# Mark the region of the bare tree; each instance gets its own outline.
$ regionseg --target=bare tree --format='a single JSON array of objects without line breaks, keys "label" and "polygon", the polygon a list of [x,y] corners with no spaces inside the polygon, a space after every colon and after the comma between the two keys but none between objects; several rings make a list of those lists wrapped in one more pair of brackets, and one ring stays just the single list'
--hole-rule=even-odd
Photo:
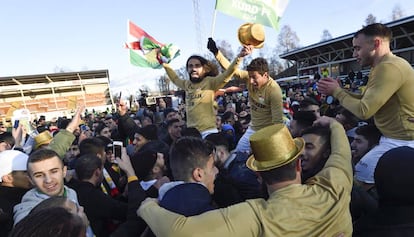
[{"label": "bare tree", "polygon": [[56,65],[53,70],[55,73],[58,73],[71,72],[72,70],[66,67],[58,66]]},{"label": "bare tree", "polygon": [[276,79],[276,76],[283,71],[284,71],[285,68],[283,63],[282,63],[280,59],[277,55],[278,54],[274,54],[273,56],[268,59],[269,65],[269,75],[274,79]]},{"label": "bare tree", "polygon": [[376,18],[373,14],[369,14],[366,19],[365,22],[366,26],[367,25],[373,24],[377,22]]},{"label": "bare tree", "polygon": [[160,76],[157,82],[157,83],[160,93],[164,95],[169,93],[170,89],[169,78],[165,75],[161,75],[163,76]]},{"label": "bare tree", "polygon": [[392,20],[394,21],[399,19],[405,16],[405,15],[402,9],[399,4],[396,4],[393,9],[392,12]]},{"label": "bare tree", "polygon": [[218,47],[223,55],[228,59],[230,60],[234,58],[234,52],[233,52],[231,44],[228,41],[224,40],[220,40],[218,43]]},{"label": "bare tree", "polygon": [[[281,29],[279,34],[278,37],[278,47],[276,52],[281,53],[286,53],[299,47],[299,38],[296,33],[296,32],[293,31],[289,25],[284,25]],[[286,69],[290,66],[288,61],[286,59],[285,61]]]},{"label": "bare tree", "polygon": [[281,29],[279,34],[278,37],[279,49],[281,53],[286,53],[290,51],[299,47],[299,39],[295,31],[293,31],[289,25],[284,25]]},{"label": "bare tree", "polygon": [[327,29],[324,29],[321,37],[321,41],[319,42],[327,41],[331,39],[332,39],[332,35],[330,33]]},{"label": "bare tree", "polygon": [[189,79],[189,76],[187,71],[186,66],[182,66],[182,67],[175,71],[178,77],[181,78],[185,79]]}]

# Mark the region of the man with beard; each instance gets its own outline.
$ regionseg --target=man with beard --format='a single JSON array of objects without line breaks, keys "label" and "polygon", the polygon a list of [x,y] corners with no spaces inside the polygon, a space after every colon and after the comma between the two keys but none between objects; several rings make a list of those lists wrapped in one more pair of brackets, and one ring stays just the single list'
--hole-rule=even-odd
[{"label": "man with beard", "polygon": [[355,131],[355,135],[354,139],[351,144],[352,156],[353,165],[356,165],[363,156],[374,147],[379,143],[381,135],[380,131],[379,131],[375,125],[371,124],[367,125],[365,125],[358,127]]},{"label": "man with beard", "polygon": [[204,236],[336,236],[352,236],[352,224],[349,209],[350,194],[352,185],[351,151],[343,127],[334,119],[323,116],[314,123],[329,128],[331,133],[330,140],[331,152],[322,170],[303,184],[301,177],[301,160],[298,158],[305,146],[305,141],[301,138],[292,138],[286,126],[282,124],[276,124],[259,130],[250,137],[251,146],[253,153],[246,162],[247,167],[258,174],[266,185],[269,195],[268,199],[251,199],[225,208],[209,211],[200,215],[186,217],[173,213],[162,208],[153,200],[149,199],[143,202],[137,212],[153,230],[156,236],[194,236],[194,232]]},{"label": "man with beard", "polygon": [[380,140],[379,145],[375,147],[362,157],[355,167],[355,178],[367,189],[371,188],[374,184],[374,171],[378,161],[382,154],[391,149],[400,146],[407,146],[414,147],[414,102],[414,92],[414,71],[411,65],[404,59],[393,54],[390,49],[390,44],[392,36],[392,32],[390,28],[380,23],[375,23],[367,26],[355,33],[353,40],[353,55],[362,67],[370,66],[371,68],[366,88],[362,94],[353,94],[341,88],[339,84],[335,79],[326,78],[318,81],[318,89],[320,93],[327,95],[333,95],[340,103],[344,107],[359,118],[365,120],[373,117],[376,125],[383,135]]},{"label": "man with beard", "polygon": [[186,105],[187,127],[195,127],[200,131],[203,137],[207,136],[208,134],[218,132],[216,127],[215,120],[214,106],[213,105],[215,91],[223,87],[229,81],[242,60],[242,58],[250,53],[245,46],[226,71],[219,75],[218,74],[218,70],[214,64],[201,56],[196,55],[190,56],[186,63],[186,67],[190,80],[186,80],[179,78],[173,69],[168,64],[164,63],[162,64],[166,71],[168,76],[175,85],[185,90],[186,92]]},{"label": "man with beard", "polygon": [[[251,153],[249,138],[253,133],[267,126],[279,123],[283,123],[283,107],[282,92],[280,86],[270,77],[269,70],[269,65],[265,59],[260,57],[252,60],[245,70],[236,70],[235,76],[245,82],[249,93],[249,102],[251,109],[251,121],[247,130],[239,140],[235,150],[240,152]],[[224,69],[229,68],[229,62],[218,49],[213,39],[209,37],[209,41],[207,47],[215,56],[217,60]],[[251,53],[254,47],[253,45],[246,45],[245,48]]]}]

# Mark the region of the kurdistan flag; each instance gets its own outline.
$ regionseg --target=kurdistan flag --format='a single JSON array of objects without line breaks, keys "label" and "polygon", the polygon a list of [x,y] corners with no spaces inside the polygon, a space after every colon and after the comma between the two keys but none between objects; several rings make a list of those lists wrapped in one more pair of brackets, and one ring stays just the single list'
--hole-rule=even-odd
[{"label": "kurdistan flag", "polygon": [[154,38],[147,33],[142,29],[130,21],[128,21],[128,40],[126,44],[125,42],[125,47],[129,49],[129,56],[131,64],[139,67],[147,67],[156,69],[158,68],[162,68],[160,62],[169,62],[173,59],[179,55],[179,49],[175,46],[171,44],[163,44],[159,42]]},{"label": "kurdistan flag", "polygon": [[245,20],[246,22],[259,23],[273,28],[278,30],[279,26],[279,22],[282,15],[287,5],[289,0],[216,0],[216,4],[215,9],[232,16],[238,18]]}]

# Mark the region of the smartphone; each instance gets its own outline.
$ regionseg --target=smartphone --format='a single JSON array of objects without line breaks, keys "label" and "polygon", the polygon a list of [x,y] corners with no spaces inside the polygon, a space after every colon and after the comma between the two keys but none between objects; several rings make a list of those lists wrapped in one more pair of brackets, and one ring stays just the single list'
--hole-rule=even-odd
[{"label": "smartphone", "polygon": [[19,120],[15,120],[14,123],[14,128],[17,129],[19,125]]},{"label": "smartphone", "polygon": [[83,124],[80,126],[81,131],[88,131],[89,130],[87,126]]},{"label": "smartphone", "polygon": [[121,158],[121,149],[123,145],[122,141],[113,141],[113,153],[115,157],[117,157]]}]

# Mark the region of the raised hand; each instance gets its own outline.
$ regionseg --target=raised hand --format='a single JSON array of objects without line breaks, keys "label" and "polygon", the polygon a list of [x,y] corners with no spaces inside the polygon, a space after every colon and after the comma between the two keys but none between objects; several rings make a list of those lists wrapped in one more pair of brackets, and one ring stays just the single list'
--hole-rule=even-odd
[{"label": "raised hand", "polygon": [[127,104],[125,100],[120,100],[118,104],[117,102],[117,109],[120,116],[122,116],[126,114],[128,110]]},{"label": "raised hand", "polygon": [[85,109],[85,107],[86,106],[82,105],[78,107],[76,112],[67,126],[66,129],[67,130],[72,133],[79,128],[79,126],[82,120],[81,115]]},{"label": "raised hand", "polygon": [[242,49],[239,54],[239,57],[244,57],[251,54],[253,50],[253,46],[249,45],[244,45]]},{"label": "raised hand", "polygon": [[211,37],[209,38],[208,39],[207,48],[215,55],[217,55],[218,51],[218,49],[216,45],[216,43]]}]

